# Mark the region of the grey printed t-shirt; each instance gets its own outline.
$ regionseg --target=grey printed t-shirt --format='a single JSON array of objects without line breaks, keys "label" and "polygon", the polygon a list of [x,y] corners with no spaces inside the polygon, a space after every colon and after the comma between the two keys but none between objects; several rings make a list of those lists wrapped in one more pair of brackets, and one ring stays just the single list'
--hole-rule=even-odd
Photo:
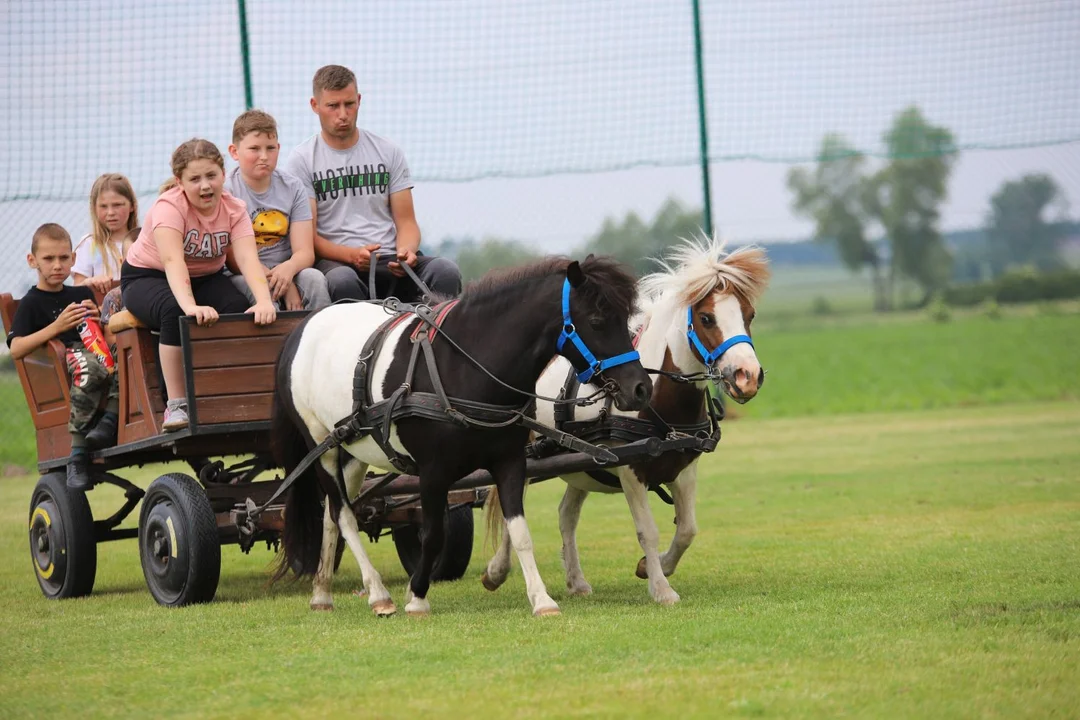
[{"label": "grey printed t-shirt", "polygon": [[225,181],[225,189],[245,204],[254,229],[260,261],[269,269],[291,258],[292,254],[290,231],[292,223],[312,220],[311,208],[304,187],[298,179],[276,169],[272,172],[270,187],[265,193],[256,193],[247,186],[240,173],[239,168],[234,168]]},{"label": "grey printed t-shirt", "polygon": [[396,231],[389,205],[389,195],[413,187],[409,170],[403,153],[397,145],[382,137],[361,129],[357,143],[346,151],[329,148],[318,133],[294,149],[286,163],[286,171],[302,181],[308,197],[317,201],[316,232],[330,242],[347,247],[359,247],[377,242],[385,250],[396,250]]}]

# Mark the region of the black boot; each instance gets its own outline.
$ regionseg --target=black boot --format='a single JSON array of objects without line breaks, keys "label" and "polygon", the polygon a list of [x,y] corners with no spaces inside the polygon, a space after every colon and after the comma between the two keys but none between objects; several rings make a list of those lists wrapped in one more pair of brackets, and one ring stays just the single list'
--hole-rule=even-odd
[{"label": "black boot", "polygon": [[93,489],[93,484],[89,470],[89,462],[87,454],[83,453],[72,454],[69,460],[66,471],[66,484],[69,489],[80,491],[87,491]]},{"label": "black boot", "polygon": [[95,450],[115,446],[117,439],[118,418],[116,414],[111,412],[106,412],[94,427],[86,434],[85,441],[88,449]]}]

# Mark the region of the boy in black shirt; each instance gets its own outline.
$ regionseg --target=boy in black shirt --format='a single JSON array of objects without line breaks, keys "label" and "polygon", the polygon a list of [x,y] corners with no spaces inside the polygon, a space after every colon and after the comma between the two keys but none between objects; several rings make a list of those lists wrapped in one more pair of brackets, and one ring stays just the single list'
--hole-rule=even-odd
[{"label": "boy in black shirt", "polygon": [[[38,272],[38,282],[20,302],[7,337],[7,342],[14,360],[23,357],[56,337],[67,347],[65,360],[71,379],[71,413],[68,426],[72,439],[72,449],[67,471],[67,486],[82,491],[92,489],[92,481],[88,471],[88,449],[111,446],[116,441],[118,400],[118,376],[108,372],[96,355],[84,346],[76,328],[86,319],[100,316],[89,286],[65,286],[75,258],[69,234],[60,225],[48,223],[38,228],[33,237],[28,264]],[[90,429],[102,398],[108,396],[104,416]]]}]

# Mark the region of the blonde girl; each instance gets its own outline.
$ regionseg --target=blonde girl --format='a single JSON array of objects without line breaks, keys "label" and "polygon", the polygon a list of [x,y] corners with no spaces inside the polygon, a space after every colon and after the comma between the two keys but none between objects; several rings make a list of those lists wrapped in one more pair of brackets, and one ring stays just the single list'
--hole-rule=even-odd
[{"label": "blonde girl", "polygon": [[99,293],[109,292],[113,282],[119,280],[121,267],[124,258],[122,244],[126,235],[138,225],[138,210],[136,197],[132,185],[125,176],[115,173],[102,174],[95,181],[90,192],[90,214],[92,231],[83,237],[75,247],[75,260],[72,270],[74,285],[87,285]]}]

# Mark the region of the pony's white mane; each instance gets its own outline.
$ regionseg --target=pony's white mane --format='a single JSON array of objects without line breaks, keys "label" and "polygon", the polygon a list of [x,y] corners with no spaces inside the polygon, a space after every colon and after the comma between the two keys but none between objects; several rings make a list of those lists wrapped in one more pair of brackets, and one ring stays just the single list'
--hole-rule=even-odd
[{"label": "pony's white mane", "polygon": [[717,290],[741,294],[753,305],[767,286],[770,274],[767,257],[763,249],[753,245],[738,248],[728,254],[724,250],[725,242],[718,237],[711,238],[702,235],[696,238],[684,239],[670,251],[665,259],[656,261],[663,270],[643,277],[639,282],[639,304],[642,318],[649,317],[657,304],[692,305]]}]

